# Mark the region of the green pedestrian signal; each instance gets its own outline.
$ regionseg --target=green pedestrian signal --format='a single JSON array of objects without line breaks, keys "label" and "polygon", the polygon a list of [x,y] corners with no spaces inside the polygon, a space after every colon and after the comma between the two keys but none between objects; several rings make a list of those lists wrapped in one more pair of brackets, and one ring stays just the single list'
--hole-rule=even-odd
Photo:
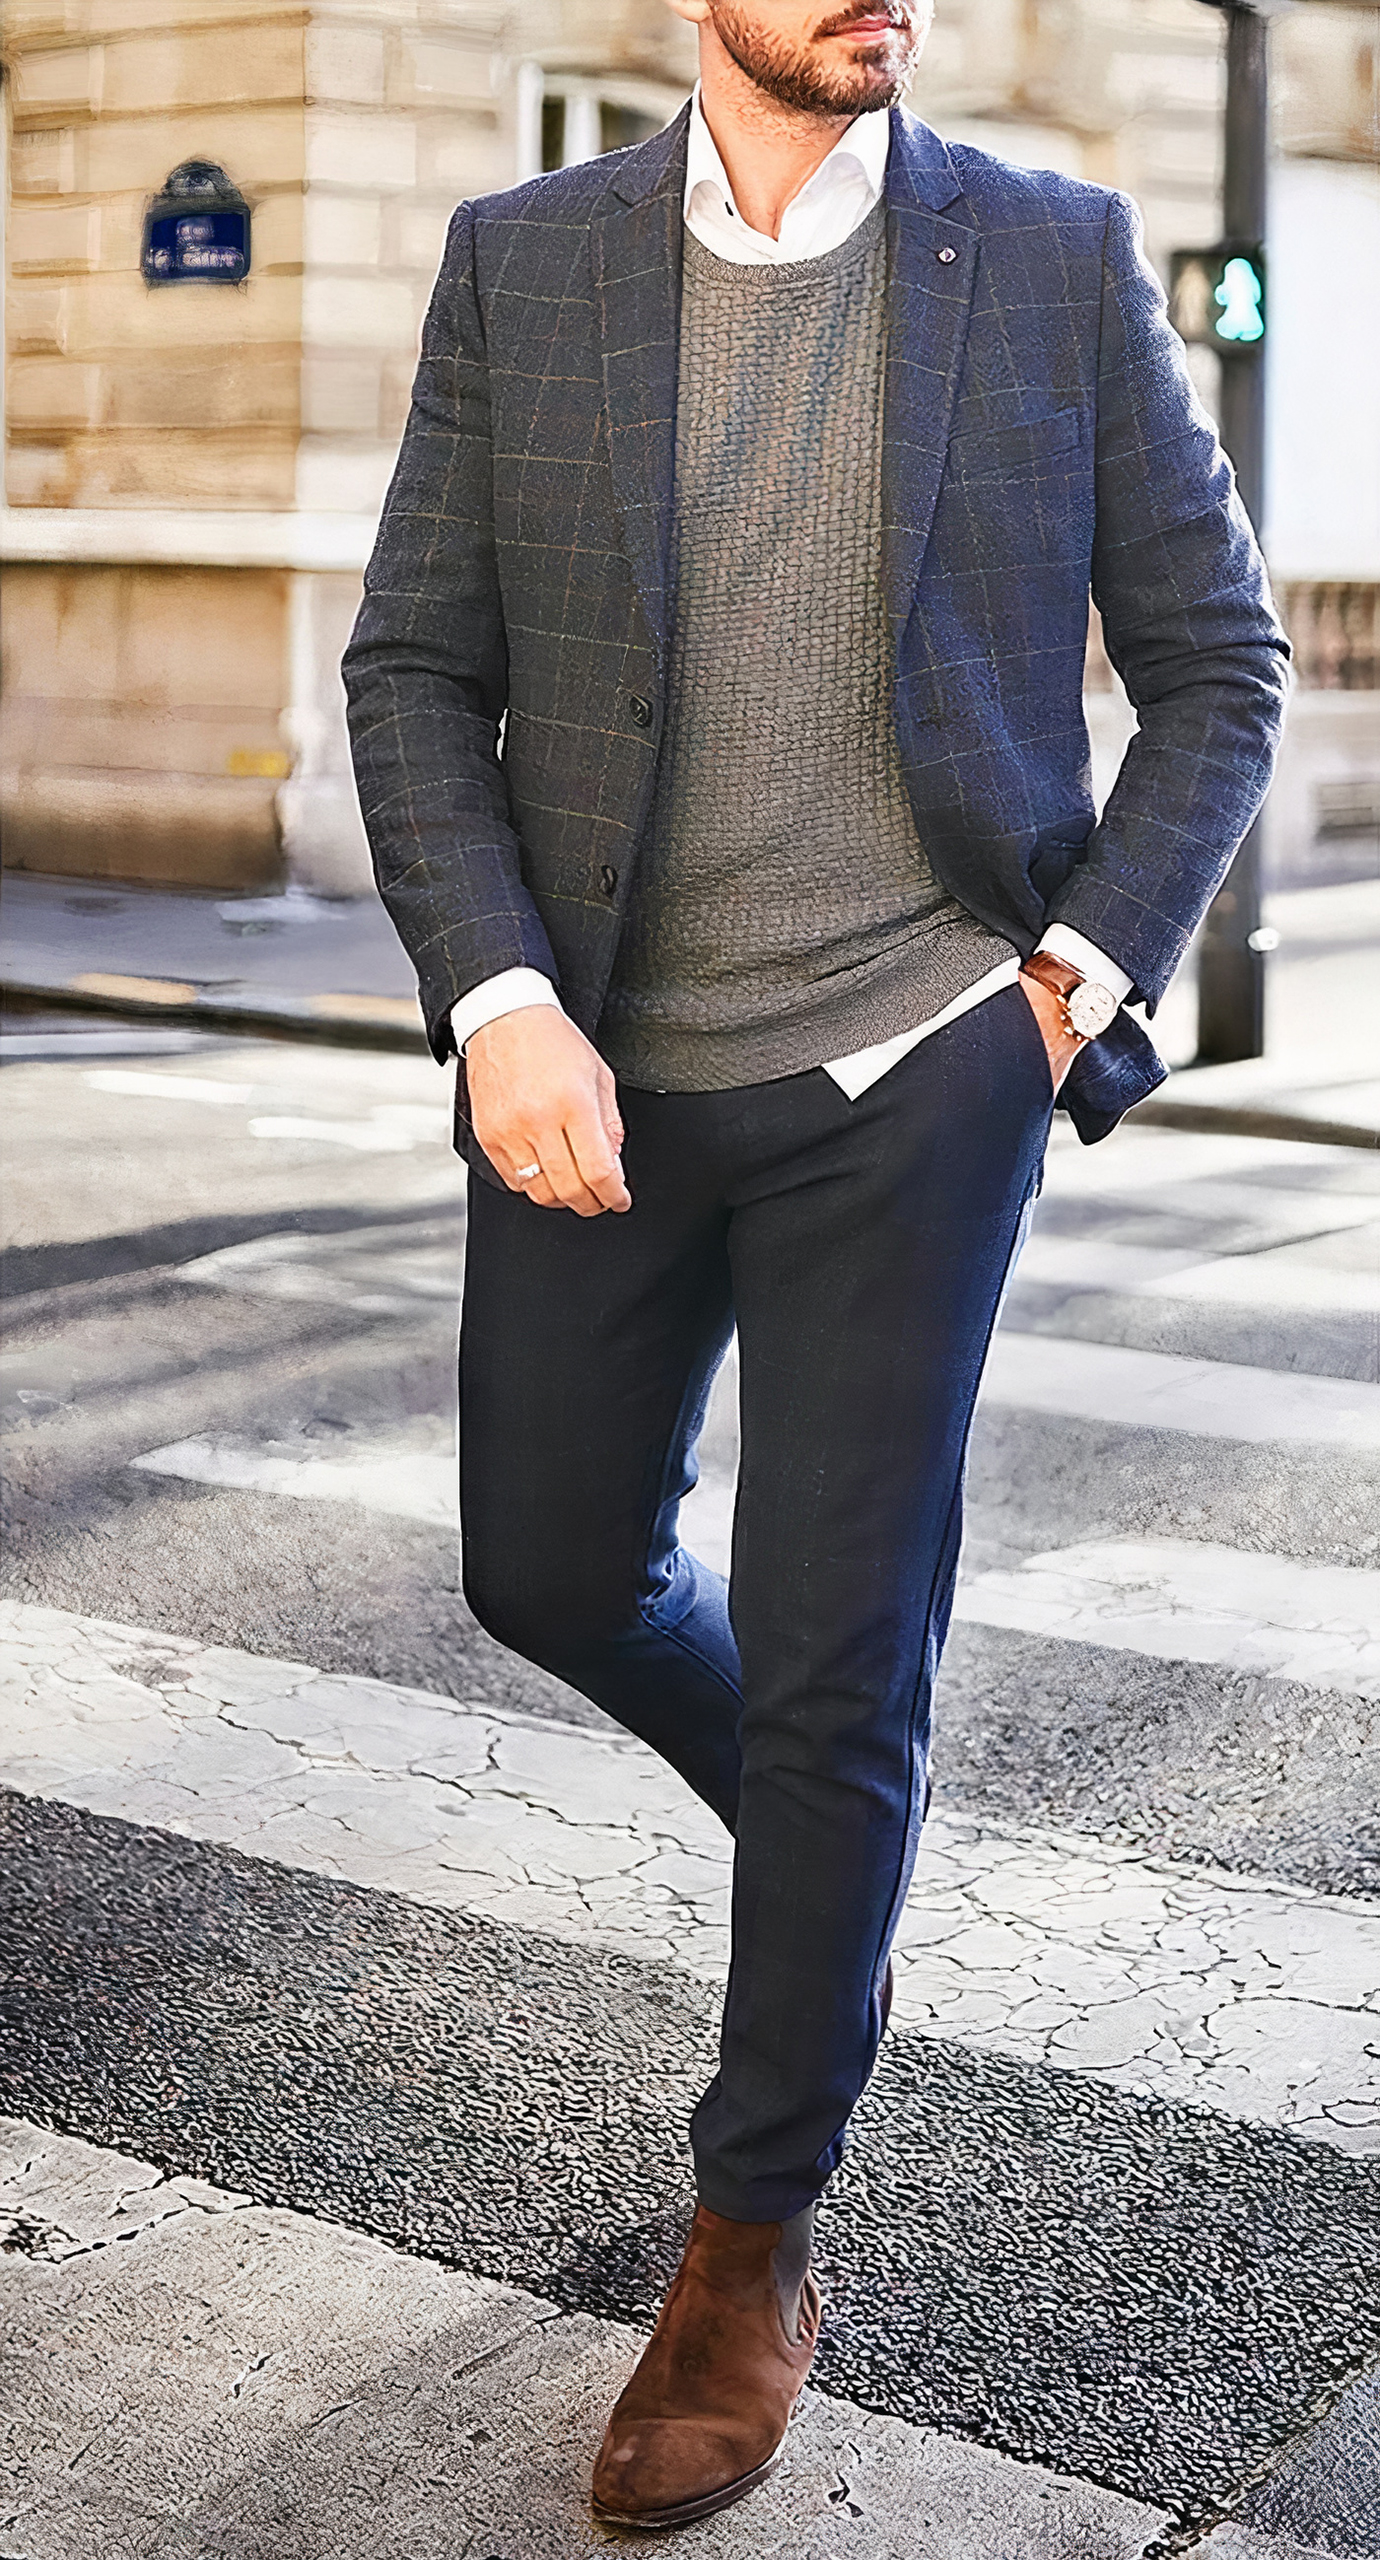
[{"label": "green pedestrian signal", "polygon": [[1226,262],[1221,283],[1214,290],[1214,300],[1221,308],[1221,317],[1215,322],[1215,334],[1219,339],[1238,344],[1253,343],[1263,337],[1264,325],[1261,310],[1264,282],[1249,259],[1235,256]]},{"label": "green pedestrian signal", "polygon": [[1254,350],[1263,342],[1266,326],[1264,261],[1260,246],[1231,242],[1204,249],[1173,253],[1168,316],[1186,343],[1213,346],[1226,355]]}]

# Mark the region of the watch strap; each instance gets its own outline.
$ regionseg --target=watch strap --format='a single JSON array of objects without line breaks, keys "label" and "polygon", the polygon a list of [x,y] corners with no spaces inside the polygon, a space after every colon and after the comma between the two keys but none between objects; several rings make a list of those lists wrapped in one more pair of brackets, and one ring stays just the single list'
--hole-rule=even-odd
[{"label": "watch strap", "polygon": [[1065,1004],[1076,987],[1083,983],[1082,973],[1070,963],[1047,951],[1037,950],[1022,963],[1021,974],[1034,978],[1059,997]]}]

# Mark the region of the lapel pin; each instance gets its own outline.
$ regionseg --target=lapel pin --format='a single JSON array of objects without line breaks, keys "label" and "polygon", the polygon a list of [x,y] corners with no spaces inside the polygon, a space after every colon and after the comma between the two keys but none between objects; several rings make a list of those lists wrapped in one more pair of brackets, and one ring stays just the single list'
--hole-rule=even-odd
[{"label": "lapel pin", "polygon": [[939,248],[935,255],[940,263],[947,264],[954,262],[957,254],[954,248],[950,246]]}]

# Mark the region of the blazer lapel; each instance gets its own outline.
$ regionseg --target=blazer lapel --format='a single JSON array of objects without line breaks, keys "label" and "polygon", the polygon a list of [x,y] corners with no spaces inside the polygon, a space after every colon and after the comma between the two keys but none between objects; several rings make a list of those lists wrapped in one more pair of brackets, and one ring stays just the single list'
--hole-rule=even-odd
[{"label": "blazer lapel", "polygon": [[893,641],[898,650],[907,625],[936,506],[962,364],[978,263],[978,243],[951,163],[940,137],[894,110],[886,189],[888,216],[888,326],[882,462],[883,580]]},{"label": "blazer lapel", "polygon": [[687,109],[665,130],[628,157],[612,182],[609,208],[590,225],[593,277],[598,309],[613,485],[628,559],[658,654],[664,655],[668,625],[667,575],[672,512]]}]

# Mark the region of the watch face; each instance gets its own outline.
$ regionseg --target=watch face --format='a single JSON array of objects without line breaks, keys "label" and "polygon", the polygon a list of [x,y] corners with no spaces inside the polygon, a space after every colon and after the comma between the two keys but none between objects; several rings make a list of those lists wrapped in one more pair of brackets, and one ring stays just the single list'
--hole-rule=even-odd
[{"label": "watch face", "polygon": [[1116,1000],[1108,989],[1084,980],[1072,990],[1067,1000],[1067,1010],[1074,1029],[1081,1038],[1095,1039],[1108,1028],[1118,1009]]}]

